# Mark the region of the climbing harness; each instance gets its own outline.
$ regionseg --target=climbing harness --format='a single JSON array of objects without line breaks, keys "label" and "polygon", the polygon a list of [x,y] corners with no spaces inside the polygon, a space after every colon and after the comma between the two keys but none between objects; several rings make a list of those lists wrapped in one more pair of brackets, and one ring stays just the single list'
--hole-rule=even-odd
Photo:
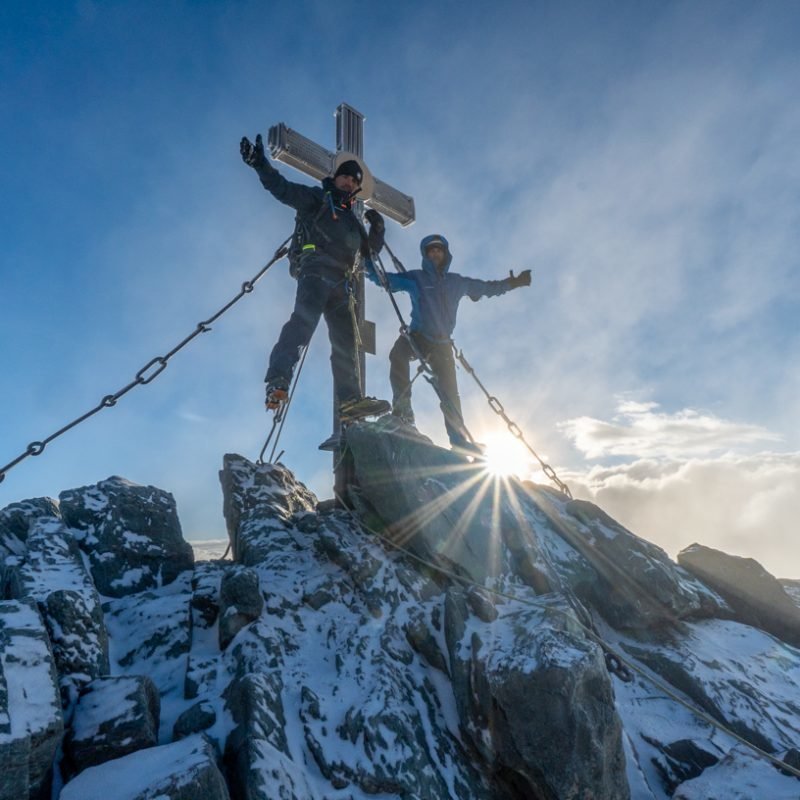
[{"label": "climbing harness", "polygon": [[394,541],[361,519],[347,506],[339,495],[334,494],[340,505],[356,523],[374,535],[385,544],[422,565],[460,584],[497,597],[560,614],[579,626],[592,641],[602,649],[607,670],[626,683],[632,682],[635,674],[649,683],[669,698],[686,708],[690,713],[707,724],[719,730],[749,749],[758,756],[769,761],[777,768],[800,779],[800,770],[755,745],[679,695],[670,687],[624,657],[607,643],[597,632],[564,609],[527,599],[480,584],[462,574],[458,574],[420,556]]},{"label": "climbing harness", "polygon": [[[513,436],[519,440],[538,461],[544,474],[552,481],[563,494],[572,500],[572,495],[568,486],[557,475],[554,469],[548,464],[544,462],[525,438],[523,433],[517,424],[508,417],[502,404],[495,396],[491,394],[480,380],[461,350],[451,341],[454,355],[464,368],[474,379],[487,398],[490,408],[504,420]],[[413,341],[400,313],[396,302],[388,287],[388,280],[382,264],[377,254],[373,256],[373,264],[380,267],[380,272],[376,267],[376,271],[384,288],[389,295],[396,312],[401,322],[401,333],[414,345]],[[406,272],[405,267],[393,253],[388,244],[384,242],[385,248],[389,254],[396,269],[400,272]],[[430,367],[421,359],[420,369],[432,373]],[[474,443],[474,439],[469,434],[462,419],[461,423],[468,436],[470,442]],[[415,355],[419,349],[415,348]],[[426,373],[426,378],[431,382]],[[410,391],[410,384],[407,391]]]},{"label": "climbing harness", "polygon": [[133,381],[114,393],[104,396],[99,404],[42,440],[31,442],[23,453],[13,460],[0,468],[0,483],[4,480],[8,471],[30,456],[39,456],[49,443],[104,409],[112,407],[126,394],[136,386],[149,384],[166,368],[170,359],[200,334],[212,330],[211,325],[243,297],[254,290],[255,285],[273,264],[287,255],[288,250],[287,246],[291,239],[289,236],[276,250],[270,261],[265,264],[253,278],[243,283],[240,292],[209,318],[198,323],[195,330],[164,355],[155,357],[137,372]]}]

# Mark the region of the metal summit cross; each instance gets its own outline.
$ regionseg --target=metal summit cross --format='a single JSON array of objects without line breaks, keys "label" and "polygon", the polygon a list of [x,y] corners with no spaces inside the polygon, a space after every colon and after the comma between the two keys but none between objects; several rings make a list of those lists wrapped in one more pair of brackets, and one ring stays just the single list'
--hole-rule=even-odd
[{"label": "metal summit cross", "polygon": [[[345,156],[355,155],[363,165],[364,115],[345,103],[341,103],[336,110],[336,153],[332,152],[281,123],[271,127],[268,134],[268,145],[272,158],[295,168],[307,175],[319,180],[332,175],[337,162],[341,163]],[[365,166],[364,180],[356,212],[361,217],[362,202],[405,227],[415,221],[414,199],[374,177]],[[365,319],[364,282],[363,274],[359,279],[356,292],[358,322],[362,341],[366,345],[358,353],[362,394],[366,391],[365,352],[375,353],[375,325]],[[336,489],[343,489],[347,481],[341,470],[336,469]],[[334,431],[339,429],[338,415],[334,398]]]}]

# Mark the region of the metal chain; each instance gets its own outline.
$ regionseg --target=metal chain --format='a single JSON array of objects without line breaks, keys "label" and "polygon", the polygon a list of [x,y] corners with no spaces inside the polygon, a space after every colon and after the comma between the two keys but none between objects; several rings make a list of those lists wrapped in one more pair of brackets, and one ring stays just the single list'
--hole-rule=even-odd
[{"label": "metal chain", "polygon": [[552,467],[545,463],[526,440],[522,431],[517,424],[508,417],[502,404],[496,396],[492,396],[480,380],[472,367],[467,360],[462,351],[453,344],[453,349],[456,357],[462,365],[471,375],[479,387],[486,396],[490,407],[495,413],[503,419],[512,435],[520,441],[536,459],[539,463],[543,472],[568,498],[572,499],[572,495],[567,485],[560,480]]},{"label": "metal chain", "polygon": [[42,440],[31,442],[23,453],[0,469],[0,484],[4,480],[8,471],[30,456],[39,456],[49,443],[104,409],[112,407],[126,394],[136,386],[149,384],[166,368],[170,359],[197,336],[211,330],[211,325],[244,296],[254,290],[256,282],[263,276],[270,267],[288,253],[287,246],[292,237],[290,236],[277,248],[271,260],[263,266],[253,278],[243,283],[240,292],[212,316],[198,323],[195,330],[164,355],[155,357],[139,370],[132,381],[114,393],[106,395],[96,406]]}]

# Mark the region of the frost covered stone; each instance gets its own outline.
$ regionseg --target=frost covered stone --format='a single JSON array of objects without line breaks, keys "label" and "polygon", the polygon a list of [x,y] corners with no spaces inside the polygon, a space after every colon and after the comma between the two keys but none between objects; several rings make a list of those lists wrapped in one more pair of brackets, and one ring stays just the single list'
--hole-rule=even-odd
[{"label": "frost covered stone", "polygon": [[86,770],[67,784],[61,792],[60,800],[144,800],[231,800],[225,781],[216,764],[213,747],[199,735],[172,744],[148,748]]},{"label": "frost covered stone", "polygon": [[33,600],[0,602],[0,765],[0,800],[18,800],[49,797],[53,763],[63,735],[63,724],[56,672],[45,627]]},{"label": "frost covered stone", "polygon": [[227,569],[223,575],[220,590],[219,647],[224,650],[242,628],[259,617],[264,606],[264,600],[260,590],[258,573],[251,568],[235,565]]},{"label": "frost covered stone", "polygon": [[31,522],[41,516],[52,517],[59,517],[59,509],[54,500],[45,497],[26,500],[11,504],[0,510],[0,556],[8,554],[23,555],[25,551],[27,537]]},{"label": "frost covered stone", "polygon": [[67,706],[76,699],[81,687],[91,680],[109,672],[108,642],[99,595],[82,559],[74,534],[59,518],[42,516],[32,520],[24,560],[13,572],[9,582],[12,596],[33,598],[38,603],[47,627],[59,676],[63,705]]},{"label": "frost covered stone", "polygon": [[66,523],[83,534],[82,547],[88,552],[94,581],[101,594],[110,597],[120,597],[171,583],[182,571],[193,568],[193,549],[183,538],[173,496],[167,492],[150,486],[139,486],[118,477],[112,477],[95,485],[60,493],[61,512]]},{"label": "frost covered stone", "polygon": [[97,679],[86,686],[82,692],[75,710],[70,731],[65,742],[65,750],[75,772],[121,757],[135,751],[156,745],[158,740],[160,701],[157,689],[148,677],[108,677]]}]

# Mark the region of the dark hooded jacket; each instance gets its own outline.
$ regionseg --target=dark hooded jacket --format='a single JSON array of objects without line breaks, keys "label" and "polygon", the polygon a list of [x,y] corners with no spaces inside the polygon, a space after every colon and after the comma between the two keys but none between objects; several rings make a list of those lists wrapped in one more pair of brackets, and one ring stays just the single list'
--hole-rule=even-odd
[{"label": "dark hooded jacket", "polygon": [[362,227],[352,210],[352,199],[348,194],[337,189],[332,178],[324,178],[321,187],[314,187],[288,181],[266,161],[258,171],[261,183],[277,200],[295,209],[300,223],[305,225],[307,230],[306,244],[315,246],[304,251],[301,268],[314,265],[331,268],[345,273],[353,266],[357,254],[362,246]]},{"label": "dark hooded jacket", "polygon": [[[498,280],[483,280],[466,277],[449,271],[452,258],[447,240],[441,235],[431,235],[421,239],[422,268],[401,273],[386,273],[390,292],[404,291],[409,293],[412,307],[409,331],[420,333],[432,342],[444,342],[449,341],[455,328],[458,306],[463,296],[469,296],[472,300],[504,294],[512,288],[508,279]],[[446,257],[441,274],[426,256],[426,247],[434,240],[440,240],[446,245]],[[376,284],[382,285],[372,263],[368,259],[366,275]]]}]

